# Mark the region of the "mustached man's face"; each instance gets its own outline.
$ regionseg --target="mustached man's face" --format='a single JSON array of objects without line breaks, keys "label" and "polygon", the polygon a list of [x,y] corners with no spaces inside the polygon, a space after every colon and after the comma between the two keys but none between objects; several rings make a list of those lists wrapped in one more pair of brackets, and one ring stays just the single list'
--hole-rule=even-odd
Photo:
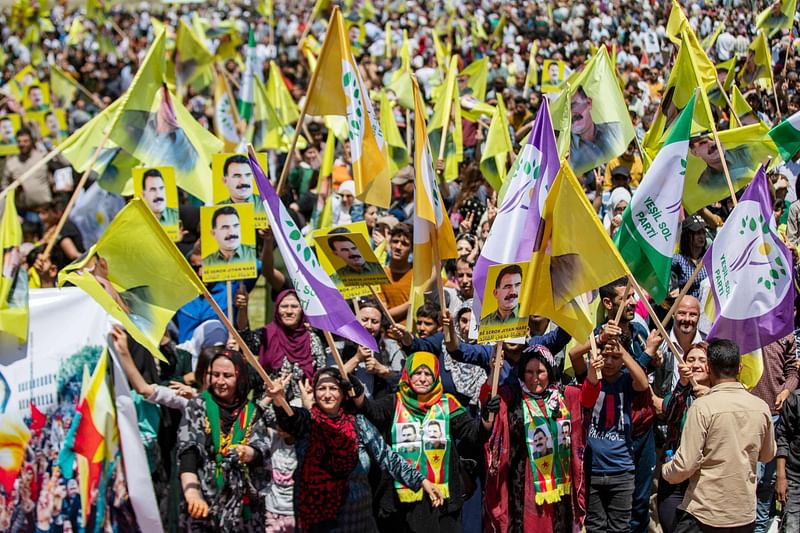
[{"label": "mustached man's face", "polygon": [[142,196],[145,201],[153,213],[157,215],[161,214],[166,209],[165,188],[163,179],[157,176],[153,176],[146,179],[143,186]]},{"label": "mustached man's face", "polygon": [[227,172],[223,177],[223,182],[228,189],[231,200],[235,203],[241,203],[249,201],[252,194],[252,171],[249,165],[244,163],[231,163],[228,167]]},{"label": "mustached man's face", "polygon": [[334,254],[344,260],[347,265],[352,268],[360,268],[365,264],[365,260],[355,243],[348,241],[335,241],[332,246]]},{"label": "mustached man's face", "polygon": [[240,246],[240,224],[238,215],[230,215],[221,215],[217,217],[216,222],[211,231],[218,244],[220,251],[227,252],[233,252]]}]

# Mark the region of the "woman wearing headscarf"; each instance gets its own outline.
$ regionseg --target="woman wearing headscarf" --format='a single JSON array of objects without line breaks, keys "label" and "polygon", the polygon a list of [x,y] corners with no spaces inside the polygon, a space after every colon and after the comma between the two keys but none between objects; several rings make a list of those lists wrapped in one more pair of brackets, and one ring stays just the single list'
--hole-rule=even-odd
[{"label": "woman wearing headscarf", "polygon": [[237,304],[240,308],[237,318],[237,327],[243,339],[254,354],[258,354],[260,364],[272,378],[291,375],[289,400],[299,396],[299,385],[304,380],[310,380],[317,370],[325,366],[325,352],[319,337],[308,329],[300,302],[294,290],[288,289],[280,292],[275,299],[275,315],[272,322],[256,330],[250,330],[247,318],[247,295],[237,294]]},{"label": "woman wearing headscarf", "polygon": [[188,402],[179,428],[177,453],[180,465],[180,479],[184,497],[181,515],[181,530],[194,532],[229,531],[263,531],[263,499],[258,495],[265,476],[262,466],[269,449],[264,440],[265,429],[260,410],[250,397],[251,385],[248,369],[240,353],[227,350],[222,350],[212,358],[209,369],[209,385],[207,389]]},{"label": "woman wearing headscarf", "polygon": [[[290,417],[281,409],[276,409],[278,426],[297,440],[298,467],[295,472],[295,512],[298,532],[369,533],[378,531],[373,514],[372,491],[367,476],[373,463],[395,480],[415,491],[424,491],[435,506],[442,503],[442,496],[434,486],[385,443],[378,431],[363,415],[353,413],[352,403],[347,397],[353,385],[344,379],[337,368],[329,367],[318,372],[312,383],[314,402],[311,409],[294,408]],[[283,388],[277,384],[267,390],[274,403],[279,403],[284,394]],[[363,386],[354,379],[356,396],[363,396]]]},{"label": "woman wearing headscarf", "polygon": [[356,402],[367,417],[380,430],[396,452],[442,492],[445,502],[441,509],[432,508],[423,498],[422,493],[398,481],[393,482],[385,477],[377,491],[379,524],[382,532],[403,531],[448,532],[461,530],[461,511],[464,501],[464,482],[461,477],[459,454],[455,444],[457,440],[462,445],[477,445],[479,441],[480,422],[470,415],[454,396],[444,392],[440,376],[439,360],[433,353],[420,351],[409,356],[406,361],[396,394],[374,401],[367,398],[358,398]]},{"label": "woman wearing headscarf", "polygon": [[[537,345],[524,349],[518,364],[518,382],[501,387],[498,395],[488,400],[482,414],[484,426],[492,432],[485,446],[486,468],[484,530],[504,533],[551,532],[580,531],[584,514],[582,460],[584,444],[580,403],[580,389],[571,385],[562,390],[554,379],[554,358],[547,348]],[[491,423],[487,414],[491,412],[496,413]]]},{"label": "woman wearing headscarf", "polygon": [[603,223],[610,237],[614,237],[622,221],[622,215],[625,209],[630,202],[632,197],[630,191],[624,187],[616,187],[610,194],[609,208],[604,217]]}]

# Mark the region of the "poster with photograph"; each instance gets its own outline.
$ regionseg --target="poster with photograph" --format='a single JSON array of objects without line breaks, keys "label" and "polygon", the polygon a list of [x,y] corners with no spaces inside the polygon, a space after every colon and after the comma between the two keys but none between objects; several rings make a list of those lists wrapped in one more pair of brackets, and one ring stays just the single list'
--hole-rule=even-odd
[{"label": "poster with photograph", "polygon": [[525,336],[528,324],[527,316],[520,316],[520,301],[523,278],[527,269],[527,263],[508,263],[489,266],[486,285],[484,289],[482,313],[479,326],[478,342],[483,343],[510,340]]},{"label": "poster with photograph", "polygon": [[50,88],[48,83],[36,82],[23,88],[23,108],[26,112],[47,111],[50,107]]},{"label": "poster with photograph", "polygon": [[174,241],[179,240],[179,219],[178,198],[174,167],[136,167],[132,169],[134,197],[143,199],[168,236]]},{"label": "poster with photograph", "polygon": [[[255,184],[247,155],[230,153],[215,154],[212,162],[213,196],[215,205],[244,204],[249,203],[254,206],[255,218],[255,227],[260,229],[268,228],[267,215]],[[269,169],[266,154],[261,153],[256,155],[263,169]]]},{"label": "poster with photograph", "polygon": [[15,114],[7,114],[0,117],[0,156],[14,155],[19,153],[16,137],[16,132],[21,128],[21,121],[19,115]]},{"label": "poster with photograph", "polygon": [[335,285],[341,284],[346,287],[388,284],[389,280],[365,237],[361,234],[350,232],[345,228],[336,228],[325,235],[316,237],[317,250],[322,252],[333,266],[333,273],[331,278]]},{"label": "poster with photograph", "polygon": [[[336,287],[345,299],[349,299],[373,295],[369,286],[364,285],[346,286],[341,279],[337,280],[335,276],[336,269],[326,253],[320,250],[320,245],[316,239],[326,236],[332,232],[336,231],[359,234],[368,242],[368,232],[365,220],[353,223],[329,228],[323,228],[313,231],[308,238],[308,243],[314,247],[319,261],[325,272],[330,276]],[[380,285],[372,285],[376,292],[380,292]],[[323,238],[323,242],[322,249],[327,248],[327,244]]]},{"label": "poster with photograph", "polygon": [[45,111],[33,111],[26,113],[26,119],[30,122],[36,122],[42,137],[50,139],[53,145],[56,145],[68,137],[68,128],[64,110],[60,109],[52,109]]},{"label": "poster with photograph", "polygon": [[543,64],[541,91],[544,92],[557,92],[565,78],[566,63],[564,61],[554,60],[545,60]]},{"label": "poster with photograph", "polygon": [[249,203],[220,205],[201,208],[201,253],[203,257],[203,280],[205,283],[257,277],[257,261],[253,205]]}]

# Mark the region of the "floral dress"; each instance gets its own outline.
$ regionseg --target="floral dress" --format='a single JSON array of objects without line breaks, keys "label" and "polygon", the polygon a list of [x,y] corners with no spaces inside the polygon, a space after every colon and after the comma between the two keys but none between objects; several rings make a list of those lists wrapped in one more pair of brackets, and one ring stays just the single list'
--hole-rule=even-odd
[{"label": "floral dress", "polygon": [[[203,497],[209,506],[208,517],[204,519],[193,519],[188,513],[185,500],[181,503],[180,531],[200,532],[223,531],[250,532],[263,531],[264,514],[262,493],[266,478],[266,472],[262,465],[240,464],[237,454],[231,450],[223,456],[220,462],[224,484],[219,490],[216,483],[215,460],[216,455],[206,411],[205,400],[202,396],[197,396],[188,403],[178,431],[178,457],[189,448],[195,448],[199,457],[197,472]],[[244,442],[259,453],[264,462],[268,460],[270,449],[262,414],[260,410],[254,414],[248,435]]]}]

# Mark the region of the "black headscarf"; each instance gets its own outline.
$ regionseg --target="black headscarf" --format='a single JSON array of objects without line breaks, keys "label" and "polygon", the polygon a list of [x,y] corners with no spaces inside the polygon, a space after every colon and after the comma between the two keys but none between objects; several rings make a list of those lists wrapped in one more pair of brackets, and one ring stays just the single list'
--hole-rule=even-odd
[{"label": "black headscarf", "polygon": [[220,408],[220,422],[222,431],[227,433],[232,426],[241,409],[247,401],[251,388],[251,381],[248,366],[241,354],[236,351],[225,349],[215,355],[211,360],[208,367],[210,373],[215,361],[220,358],[225,358],[231,361],[234,366],[236,374],[236,385],[233,399],[229,402],[224,401],[215,395],[213,388],[209,388],[209,392],[214,400]]}]

